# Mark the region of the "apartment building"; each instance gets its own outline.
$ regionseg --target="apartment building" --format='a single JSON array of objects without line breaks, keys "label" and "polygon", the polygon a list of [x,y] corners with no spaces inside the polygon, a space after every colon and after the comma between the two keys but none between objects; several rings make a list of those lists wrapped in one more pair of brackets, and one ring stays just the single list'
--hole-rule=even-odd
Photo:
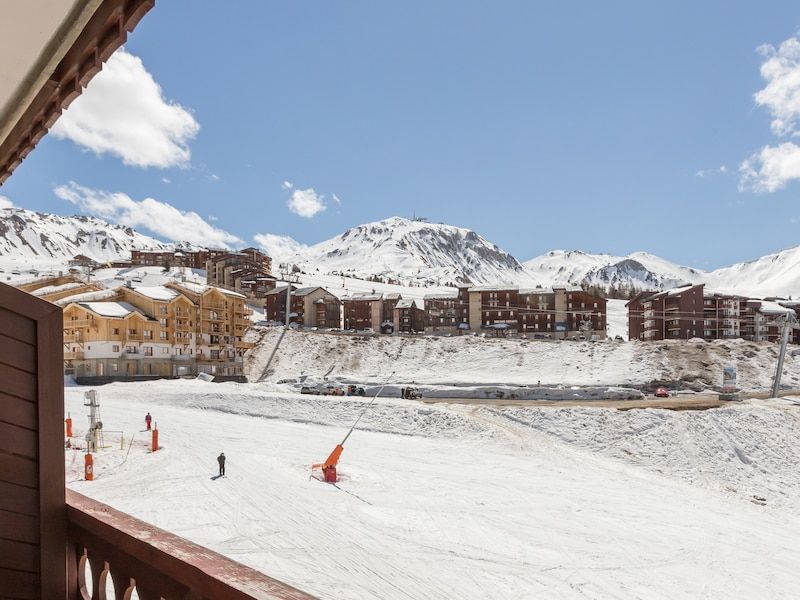
[{"label": "apartment building", "polygon": [[[324,288],[320,287],[309,287],[299,288],[292,286],[290,314],[290,322],[307,327],[330,328],[341,328],[341,303],[334,295]],[[283,286],[269,291],[264,298],[265,318],[270,321],[274,321],[284,323],[286,316],[286,293],[287,287]]]},{"label": "apartment building", "polygon": [[393,313],[393,329],[395,332],[408,333],[417,333],[425,330],[425,319],[426,315],[425,310],[419,307],[416,300],[410,299],[400,299],[394,304]]},{"label": "apartment building", "polygon": [[469,329],[469,287],[460,287],[451,293],[437,294],[428,294],[424,296],[425,326],[425,331],[432,333],[458,333]]},{"label": "apartment building", "polygon": [[171,267],[185,267],[195,269],[205,269],[207,261],[217,256],[227,253],[227,250],[217,249],[203,249],[195,251],[182,250],[168,251],[138,250],[131,250],[131,266],[154,266],[161,267],[167,264]]},{"label": "apartment building", "polygon": [[539,288],[527,289],[508,287],[481,286],[469,288],[469,322],[472,327],[500,331],[509,331],[535,338],[567,339],[584,337],[588,339],[602,339],[606,338],[607,316],[607,300],[579,289],[558,288],[550,289]]},{"label": "apartment building", "polygon": [[201,289],[195,284],[169,284],[165,286],[122,287],[116,290],[114,300],[91,302],[71,302],[64,309],[64,347],[65,369],[77,377],[185,376],[203,372],[215,375],[238,376],[242,374],[242,358],[244,351],[253,345],[242,340],[249,311],[245,305],[243,296],[214,288]]},{"label": "apartment building", "polygon": [[660,292],[641,292],[627,303],[629,339],[636,339],[648,341],[697,337],[708,340],[741,338],[753,341],[776,341],[780,336],[780,327],[775,323],[778,316],[795,308],[778,299],[771,301],[705,291],[704,284],[683,286]]},{"label": "apartment building", "polygon": [[257,249],[251,247],[235,252],[226,252],[210,258],[206,262],[202,268],[206,269],[207,283],[242,293],[251,298],[264,298],[269,290],[274,289],[276,285],[276,279],[271,273],[271,258]]},{"label": "apartment building", "polygon": [[172,289],[187,297],[195,306],[198,313],[195,332],[196,344],[196,358],[198,372],[226,375],[242,375],[243,353],[254,345],[250,342],[244,342],[243,337],[250,322],[249,317],[253,312],[247,307],[245,295],[223,288],[187,282],[165,284],[167,288]]},{"label": "apartment building", "polygon": [[360,330],[371,329],[376,332],[380,331],[381,325],[383,321],[383,308],[384,306],[382,294],[358,294],[351,296],[345,297],[341,299],[343,312],[343,326],[345,330]]}]

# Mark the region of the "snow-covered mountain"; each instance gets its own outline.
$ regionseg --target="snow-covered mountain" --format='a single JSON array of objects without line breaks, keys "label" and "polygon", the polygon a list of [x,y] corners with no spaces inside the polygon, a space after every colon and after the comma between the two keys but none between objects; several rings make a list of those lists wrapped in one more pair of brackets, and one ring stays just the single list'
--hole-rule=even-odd
[{"label": "snow-covered mountain", "polygon": [[[452,226],[396,217],[354,227],[331,239],[312,246],[301,247],[293,254],[276,256],[278,262],[291,262],[306,270],[318,269],[322,272],[336,272],[361,277],[378,277],[385,280],[412,281],[417,285],[454,283],[528,282],[528,274],[518,260],[472,230]],[[265,244],[267,251],[277,251],[292,246],[282,238],[280,243],[273,246]]]},{"label": "snow-covered mountain", "polygon": [[733,293],[746,294],[758,297],[765,296],[777,296],[797,298],[800,294],[800,245],[750,261],[736,264],[709,272],[704,280],[711,287]]},{"label": "snow-covered mountain", "polygon": [[636,252],[623,257],[606,254],[592,254],[576,250],[570,251],[556,250],[527,261],[523,265],[533,278],[545,286],[560,285],[592,285],[607,288],[611,286],[618,287],[624,286],[639,289],[663,289],[687,283],[701,282],[706,274],[699,270],[675,264],[656,256],[643,252]]},{"label": "snow-covered mountain", "polygon": [[111,224],[99,218],[84,216],[62,216],[14,208],[0,209],[0,257],[10,257],[38,262],[66,262],[77,254],[83,254],[99,261],[105,261],[120,258],[129,258],[131,249],[165,249],[173,246],[136,232],[129,227]]}]

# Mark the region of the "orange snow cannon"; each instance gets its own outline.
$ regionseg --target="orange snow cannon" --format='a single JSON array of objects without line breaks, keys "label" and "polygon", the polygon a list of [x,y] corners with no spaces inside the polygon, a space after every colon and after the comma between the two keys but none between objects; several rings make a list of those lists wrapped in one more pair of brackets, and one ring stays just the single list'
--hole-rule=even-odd
[{"label": "orange snow cannon", "polygon": [[340,457],[344,449],[343,445],[339,444],[334,449],[329,456],[323,463],[319,463],[312,465],[312,468],[319,468],[322,470],[324,482],[335,483],[338,481],[336,467]]}]

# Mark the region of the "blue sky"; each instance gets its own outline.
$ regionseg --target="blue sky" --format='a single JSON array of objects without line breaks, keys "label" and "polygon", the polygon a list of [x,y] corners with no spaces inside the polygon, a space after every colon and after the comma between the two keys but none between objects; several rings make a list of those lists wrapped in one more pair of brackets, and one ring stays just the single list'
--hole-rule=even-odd
[{"label": "blue sky", "polygon": [[[109,148],[79,130],[47,136],[0,191],[20,207],[64,214],[94,212],[163,238],[197,224],[202,235],[252,244],[254,234],[286,234],[306,244],[324,240],[354,225],[394,215],[418,216],[474,229],[523,261],[555,248],[624,254],[641,249],[690,266],[713,268],[800,244],[800,152],[794,120],[800,113],[800,92],[791,82],[800,75],[800,55],[793,44],[800,28],[800,4],[787,2],[571,3],[495,2],[207,2],[162,0],[142,21],[125,46],[129,68],[150,74],[162,88],[164,106],[148,105],[156,114],[144,128],[122,111],[140,99],[106,87],[104,102],[113,106],[103,127],[127,126],[116,144],[145,144],[144,152]],[[148,232],[140,213],[150,208],[159,225]],[[161,152],[152,150],[164,134],[175,143]],[[772,59],[771,79],[765,79],[759,70]],[[188,210],[202,222],[181,220]],[[750,176],[740,170],[749,159]]]}]

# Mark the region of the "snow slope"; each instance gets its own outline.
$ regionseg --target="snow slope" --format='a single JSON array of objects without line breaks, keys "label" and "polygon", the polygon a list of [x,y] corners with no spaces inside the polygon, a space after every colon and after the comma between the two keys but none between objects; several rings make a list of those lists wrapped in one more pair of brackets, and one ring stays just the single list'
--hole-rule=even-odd
[{"label": "snow slope", "polygon": [[[158,421],[162,450],[149,454],[138,432],[127,459],[110,430],[106,438],[109,449],[95,455],[95,482],[81,482],[82,457],[76,451],[67,455],[68,486],[217,551],[326,600],[379,598],[388,600],[574,598],[708,599],[797,598],[800,590],[796,561],[800,548],[797,408],[774,401],[732,406],[722,411],[688,412],[581,409],[515,409],[506,411],[379,400],[364,422],[371,431],[356,430],[348,442],[340,465],[340,489],[309,479],[309,464],[322,459],[340,441],[366,400],[280,395],[263,386],[172,381],[135,384],[114,383],[98,389],[105,428],[137,433],[146,410]],[[82,387],[66,389],[66,408],[82,415]],[[228,478],[212,480],[220,450],[228,456]],[[765,499],[766,505],[754,504],[753,494]]]},{"label": "snow slope", "polygon": [[[766,392],[770,387],[777,359],[776,344],[741,340],[705,342],[701,340],[649,342],[585,342],[484,338],[470,336],[456,337],[399,336],[332,334],[318,332],[288,331],[271,367],[270,381],[307,375],[321,377],[332,368],[330,377],[353,382],[375,384],[383,381],[394,370],[393,382],[432,385],[491,385],[495,384],[542,385],[626,386],[643,387],[666,385],[701,390],[720,386],[724,366],[737,365],[740,388]],[[279,334],[278,329],[261,329],[252,331],[249,338],[259,343],[245,357],[245,374],[252,380],[259,379]],[[789,353],[786,358],[783,385],[800,388],[800,356]]]},{"label": "snow slope", "polygon": [[758,297],[767,296],[800,297],[800,245],[747,262],[739,263],[710,272],[705,279],[710,286],[733,293],[753,295]]}]

